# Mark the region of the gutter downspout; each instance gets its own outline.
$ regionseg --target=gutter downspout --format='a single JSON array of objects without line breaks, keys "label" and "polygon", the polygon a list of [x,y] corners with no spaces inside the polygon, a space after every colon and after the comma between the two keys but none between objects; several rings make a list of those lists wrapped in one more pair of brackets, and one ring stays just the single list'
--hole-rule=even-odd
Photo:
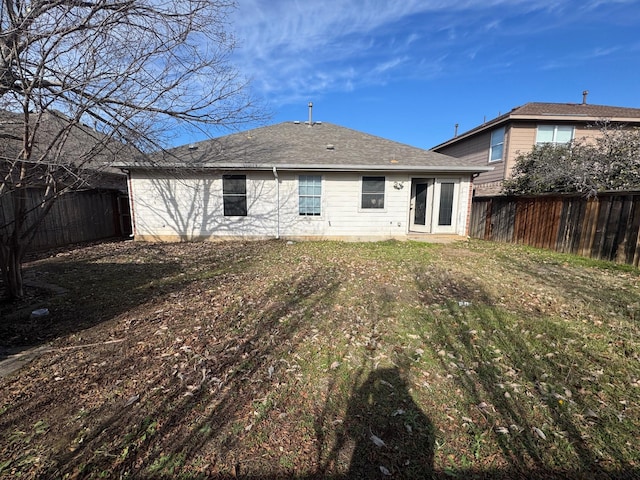
[{"label": "gutter downspout", "polygon": [[134,208],[133,185],[131,173],[129,169],[120,169],[127,175],[128,199],[130,212],[131,226],[132,231],[129,237],[135,240],[136,236],[137,230]]},{"label": "gutter downspout", "polygon": [[280,205],[279,196],[280,198],[279,191],[279,178],[276,166],[273,166],[273,169],[272,169],[276,185],[276,239],[280,239]]}]

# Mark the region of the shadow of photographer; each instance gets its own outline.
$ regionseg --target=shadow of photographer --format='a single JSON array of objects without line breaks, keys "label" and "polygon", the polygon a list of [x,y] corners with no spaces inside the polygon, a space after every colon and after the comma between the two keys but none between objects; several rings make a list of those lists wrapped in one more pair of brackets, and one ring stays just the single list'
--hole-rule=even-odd
[{"label": "shadow of photographer", "polygon": [[335,446],[339,450],[350,444],[354,445],[346,478],[379,478],[383,476],[392,476],[396,478],[429,478],[433,476],[433,469],[435,436],[433,424],[414,401],[402,372],[398,367],[376,369],[370,373],[364,382],[354,391],[349,403],[342,437]]}]

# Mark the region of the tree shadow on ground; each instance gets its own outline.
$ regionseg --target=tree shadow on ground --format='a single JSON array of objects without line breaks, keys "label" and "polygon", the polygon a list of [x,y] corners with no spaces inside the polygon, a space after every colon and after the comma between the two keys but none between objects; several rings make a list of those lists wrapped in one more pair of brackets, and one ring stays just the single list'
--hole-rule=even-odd
[{"label": "tree shadow on ground", "polygon": [[[152,284],[156,279],[176,276],[182,268],[178,262],[167,260],[150,260],[141,264],[131,263],[96,263],[94,258],[47,265],[32,284],[40,286],[29,288],[30,297],[25,301],[2,305],[2,319],[0,323],[0,334],[4,347],[22,345],[35,346],[95,326],[159,295],[166,295],[181,287],[180,282],[166,283],[157,288]],[[31,311],[46,307],[48,315],[32,319]],[[29,266],[24,269],[28,277],[36,267]]]},{"label": "tree shadow on ground", "polygon": [[[152,304],[162,302],[168,297],[174,297],[189,286],[190,281],[204,275],[214,278],[241,270],[250,259],[239,253],[236,247],[199,244],[197,262],[203,262],[195,267],[188,256],[184,258],[171,244],[154,244],[127,242],[110,242],[102,244],[65,250],[57,249],[50,258],[36,258],[24,266],[25,277],[30,284],[27,298],[23,301],[0,304],[0,347],[37,346],[57,338],[80,332],[105,322],[146,303]],[[31,318],[31,311],[46,307],[50,315],[37,319]]]},{"label": "tree shadow on ground", "polygon": [[[508,256],[508,262],[513,268],[521,273],[524,285],[536,284],[549,286],[549,302],[562,303],[563,296],[569,296],[578,300],[580,304],[598,312],[601,306],[611,309],[618,315],[632,319],[640,318],[640,293],[628,279],[635,280],[640,274],[637,269],[633,270],[627,265],[601,261],[602,267],[587,270],[583,267],[576,267],[573,258],[568,255],[566,261],[559,253],[557,257],[547,258],[541,262],[514,255]],[[581,260],[588,264],[597,264],[597,260],[585,259],[578,259],[578,266]],[[562,312],[569,318],[577,320],[575,312]],[[534,251],[532,255],[545,255],[545,251]],[[610,281],[615,275],[617,282]],[[603,277],[607,278],[607,282],[600,281]]]},{"label": "tree shadow on ground", "polygon": [[[508,467],[495,469],[457,469],[447,472],[452,475],[467,478],[607,478],[611,479],[636,478],[640,471],[630,460],[632,456],[629,443],[624,448],[619,441],[608,441],[612,434],[634,439],[635,429],[631,422],[611,412],[599,415],[592,413],[602,408],[596,391],[589,391],[589,372],[584,371],[585,365],[594,371],[610,372],[613,367],[610,360],[579,346],[582,340],[563,322],[539,322],[553,330],[545,330],[534,322],[529,325],[519,323],[517,313],[503,311],[485,290],[471,278],[443,276],[437,279],[417,276],[418,287],[424,292],[423,301],[428,307],[436,303],[447,313],[436,318],[429,342],[439,351],[441,367],[449,372],[465,398],[472,399],[471,411],[475,412],[470,420],[468,434],[498,444]],[[530,310],[523,301],[523,318],[531,318]],[[563,346],[578,344],[564,351],[572,357],[563,356]]]},{"label": "tree shadow on ground", "polygon": [[[0,424],[11,444],[0,445],[0,451],[16,465],[36,462],[38,478],[240,478],[262,480],[281,478],[565,478],[636,478],[640,473],[632,464],[598,465],[592,445],[580,436],[580,417],[566,416],[553,393],[566,395],[559,385],[574,388],[572,409],[583,414],[594,400],[576,392],[570,365],[535,350],[526,335],[480,286],[469,278],[446,275],[415,278],[427,311],[436,304],[444,313],[440,319],[424,319],[434,326],[423,345],[447,351],[440,367],[450,372],[457,386],[470,401],[475,424],[484,427],[506,459],[504,468],[461,468],[434,471],[434,425],[413,399],[406,367],[362,369],[351,374],[346,387],[343,422],[334,441],[322,438],[322,417],[306,432],[328,444],[328,461],[319,453],[319,467],[298,475],[278,465],[278,451],[266,452],[269,422],[302,422],[295,414],[314,416],[314,412],[297,410],[284,417],[268,401],[291,392],[302,394],[293,374],[278,376],[285,364],[280,360],[297,351],[304,339],[314,335],[314,312],[333,312],[338,294],[348,280],[327,263],[301,262],[296,272],[273,272],[267,283],[256,280],[256,271],[242,272],[253,261],[265,261],[246,245],[229,248],[204,245],[189,247],[202,252],[189,259],[190,269],[170,247],[146,246],[143,256],[119,265],[99,255],[60,264],[53,272],[86,279],[68,285],[70,292],[76,292],[74,312],[98,312],[97,323],[128,311],[108,328],[82,332],[84,341],[124,338],[123,342],[49,353],[14,382],[3,382]],[[545,391],[531,390],[536,407],[549,409],[556,425],[566,434],[574,463],[554,466],[548,444],[533,435],[532,405],[518,399],[513,383],[536,385],[545,382]],[[593,436],[620,431],[616,418],[604,416],[591,425]],[[112,291],[103,291],[103,264],[117,278]],[[43,454],[34,446],[49,430],[56,437]],[[607,370],[607,360],[581,351],[587,360]],[[494,427],[517,425],[522,429],[500,437]],[[612,458],[623,458],[624,454],[613,447],[605,452]],[[484,331],[489,338],[477,339],[471,328]],[[378,310],[386,314],[385,300],[392,301],[389,290]],[[572,335],[565,329],[552,333],[562,339]],[[346,459],[343,468],[330,464],[338,457]],[[502,350],[503,361],[496,361],[496,347]],[[292,428],[292,441],[302,441]],[[463,307],[451,298],[471,303]],[[509,387],[510,399],[499,384]],[[374,437],[386,443],[378,447]],[[633,430],[624,435],[634,439]],[[58,436],[56,426],[65,432]]]},{"label": "tree shadow on ground", "polygon": [[[108,364],[97,369],[95,356],[88,360],[80,358],[76,369],[90,372],[90,384],[73,393],[83,400],[103,378],[112,379],[119,370],[123,387],[113,385],[118,394],[76,417],[69,437],[59,442],[72,446],[58,453],[43,478],[57,478],[68,474],[82,476],[106,474],[139,478],[172,478],[186,460],[201,459],[203,468],[198,474],[180,473],[185,478],[212,478],[239,475],[245,466],[236,463],[234,451],[241,446],[242,437],[260,418],[254,415],[255,406],[277,386],[278,358],[295,348],[312,326],[304,312],[332,304],[332,298],[340,284],[336,282],[325,283],[326,272],[313,271],[284,280],[250,298],[233,299],[215,321],[215,331],[206,331],[208,322],[180,323],[181,335],[177,338],[159,332],[156,338],[140,333],[118,348],[127,354],[112,353]],[[42,406],[36,398],[20,406],[21,413],[38,412]],[[165,354],[166,362],[159,370],[154,359]],[[286,300],[272,300],[283,292],[287,292]],[[249,302],[261,306],[252,312],[247,306]],[[172,333],[171,320],[164,318],[167,330]],[[114,439],[113,432],[122,432]]]}]

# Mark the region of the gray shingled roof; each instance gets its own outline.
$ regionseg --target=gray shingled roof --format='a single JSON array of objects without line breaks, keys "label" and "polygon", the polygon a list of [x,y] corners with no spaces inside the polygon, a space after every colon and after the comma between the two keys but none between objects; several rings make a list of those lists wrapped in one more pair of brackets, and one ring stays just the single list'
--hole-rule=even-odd
[{"label": "gray shingled roof", "polygon": [[[126,190],[126,177],[120,169],[108,166],[117,160],[141,155],[137,150],[112,139],[108,139],[102,134],[86,126],[79,124],[73,125],[62,149],[61,156],[55,162],[64,172],[64,167],[71,165],[76,167],[80,166],[86,172],[85,176],[92,187]],[[24,120],[22,114],[0,110],[0,161],[9,162],[18,159],[21,151]],[[44,156],[42,163],[47,165],[48,159],[47,152],[53,143],[57,147],[56,136],[70,124],[62,114],[47,111],[42,114],[38,131],[33,144],[33,160],[39,159]],[[33,114],[32,121],[36,122],[37,114]],[[2,167],[8,164],[0,165],[0,172],[4,171]],[[55,147],[50,150],[55,152]],[[34,168],[38,168],[37,163]]]},{"label": "gray shingled roof", "polygon": [[270,170],[274,167],[285,169],[348,170],[408,170],[477,172],[487,170],[463,160],[403,144],[325,122],[316,122],[311,126],[302,122],[285,122],[176,148],[155,155],[152,159],[153,165],[135,165],[144,168],[178,167],[266,169]]},{"label": "gray shingled roof", "polygon": [[[55,139],[58,134],[70,125],[71,129],[63,147],[60,163],[77,164],[89,160],[89,164],[100,167],[105,164],[111,163],[123,156],[131,157],[143,155],[134,148],[123,144],[114,139],[109,139],[103,134],[83,124],[72,124],[63,114],[47,111],[39,117],[40,125],[33,146],[33,156],[37,157],[45,153],[52,143],[57,144]],[[0,138],[7,147],[6,151],[16,156],[20,151],[24,126],[24,120],[21,114],[0,110]],[[31,119],[32,123],[38,120],[38,114],[33,113]]]}]

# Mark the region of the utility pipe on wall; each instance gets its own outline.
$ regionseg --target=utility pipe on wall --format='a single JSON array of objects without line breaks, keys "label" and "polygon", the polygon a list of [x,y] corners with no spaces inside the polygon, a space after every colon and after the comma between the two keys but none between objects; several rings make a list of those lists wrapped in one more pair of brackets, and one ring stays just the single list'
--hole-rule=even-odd
[{"label": "utility pipe on wall", "polygon": [[273,172],[275,180],[276,186],[276,239],[280,239],[280,212],[279,189],[279,178],[276,166],[273,166]]}]

